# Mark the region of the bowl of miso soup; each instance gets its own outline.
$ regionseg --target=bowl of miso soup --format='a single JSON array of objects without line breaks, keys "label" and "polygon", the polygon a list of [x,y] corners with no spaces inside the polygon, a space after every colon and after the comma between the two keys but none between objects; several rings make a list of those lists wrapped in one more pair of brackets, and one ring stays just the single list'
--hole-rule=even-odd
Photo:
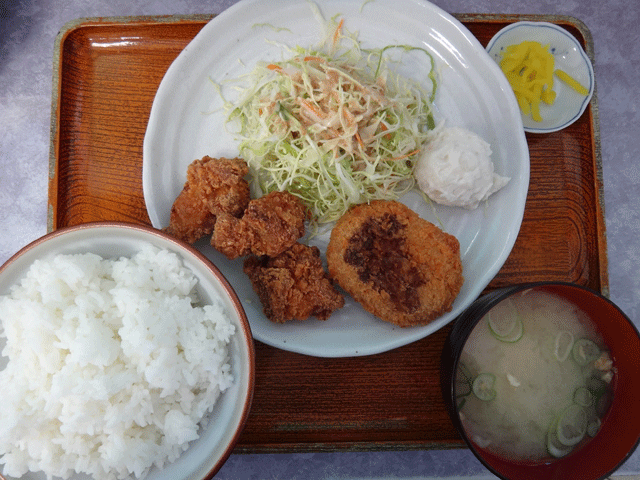
[{"label": "bowl of miso soup", "polygon": [[584,287],[568,283],[543,282],[502,288],[480,297],[454,322],[443,351],[441,375],[442,389],[452,420],[466,444],[484,465],[499,478],[512,480],[569,479],[593,480],[606,478],[630,456],[640,442],[640,338],[636,326],[619,308],[603,295]]}]

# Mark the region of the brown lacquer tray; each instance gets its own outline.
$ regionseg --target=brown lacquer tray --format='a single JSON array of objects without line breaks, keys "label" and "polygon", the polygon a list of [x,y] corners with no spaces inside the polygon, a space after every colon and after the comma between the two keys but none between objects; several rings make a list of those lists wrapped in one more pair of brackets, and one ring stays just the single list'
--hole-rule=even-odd
[{"label": "brown lacquer tray", "polygon": [[[49,230],[94,221],[116,220],[148,224],[141,179],[143,140],[154,95],[169,65],[212,16],[200,16],[142,17],[80,19],[65,26],[56,39],[54,63],[49,199]],[[386,353],[363,357],[338,359],[310,357],[283,351],[256,342],[257,373],[252,411],[235,452],[280,452],[438,448],[459,447],[463,444],[448,417],[439,387],[440,352],[449,330],[448,326],[425,339]],[[527,134],[531,160],[531,181],[522,227],[510,257],[486,290],[521,282],[554,280],[574,282],[608,294],[607,263],[596,94],[580,120],[560,132],[542,135]],[[456,15],[484,45],[501,27],[518,20],[543,20],[560,24],[575,35],[593,60],[593,47],[589,30],[576,19],[566,17],[483,15]]]}]

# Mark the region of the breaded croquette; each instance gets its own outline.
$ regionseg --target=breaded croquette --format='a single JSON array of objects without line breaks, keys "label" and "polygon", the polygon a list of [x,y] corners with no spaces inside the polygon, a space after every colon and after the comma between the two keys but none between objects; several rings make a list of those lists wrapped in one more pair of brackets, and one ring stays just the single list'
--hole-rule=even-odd
[{"label": "breaded croquette", "polygon": [[323,267],[318,248],[304,245],[296,242],[293,246],[275,257],[264,257],[249,256],[244,263],[244,271],[248,276],[263,305],[263,310],[268,319],[277,323],[283,323],[290,320],[304,320],[312,316],[322,320],[328,319],[333,312],[344,305],[344,298],[334,287]]},{"label": "breaded croquette", "polygon": [[309,217],[309,211],[297,197],[287,192],[272,192],[260,198],[251,200],[241,218],[226,214],[218,215],[211,241],[211,245],[230,259],[232,259],[250,254],[276,256],[293,245],[300,238],[305,235],[305,222]]},{"label": "breaded croquette", "polygon": [[351,208],[337,223],[333,229],[327,250],[328,272],[335,281],[368,311],[382,319],[403,327],[427,324],[451,309],[453,303],[461,288],[463,281],[459,242],[456,238],[420,217],[408,207],[397,201],[373,201],[369,204],[362,204]]},{"label": "breaded croquette", "polygon": [[241,216],[250,201],[250,191],[248,183],[243,177],[249,172],[246,162],[239,158],[213,158],[206,156],[201,159],[193,161],[187,169],[187,179],[181,192],[174,202],[171,209],[169,226],[165,228],[166,232],[189,243],[193,243],[202,237],[212,233],[218,216],[224,214],[234,217]]}]

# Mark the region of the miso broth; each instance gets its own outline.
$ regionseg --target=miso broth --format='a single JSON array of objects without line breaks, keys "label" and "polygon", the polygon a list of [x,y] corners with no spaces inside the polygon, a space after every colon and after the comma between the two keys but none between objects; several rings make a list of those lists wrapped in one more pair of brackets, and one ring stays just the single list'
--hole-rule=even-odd
[{"label": "miso broth", "polygon": [[457,374],[455,391],[462,423],[470,439],[479,447],[511,460],[529,463],[544,463],[568,454],[581,446],[597,433],[610,402],[615,370],[610,354],[587,314],[560,297],[546,292],[528,290],[503,301],[491,309],[473,330],[463,350]]}]

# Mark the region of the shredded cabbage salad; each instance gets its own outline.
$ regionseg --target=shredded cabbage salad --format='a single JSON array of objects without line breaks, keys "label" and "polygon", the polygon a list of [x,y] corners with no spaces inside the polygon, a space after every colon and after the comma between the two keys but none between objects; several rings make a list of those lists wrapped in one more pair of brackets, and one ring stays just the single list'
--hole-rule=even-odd
[{"label": "shredded cabbage salad", "polygon": [[[300,198],[311,209],[315,225],[333,222],[340,218],[351,205],[378,199],[396,199],[414,187],[413,167],[418,153],[428,137],[428,132],[435,127],[432,106],[437,84],[433,58],[429,52],[420,48],[394,44],[378,50],[363,50],[355,37],[343,29],[343,22],[332,18],[326,39],[316,48],[293,47],[291,58],[284,61],[258,64],[250,75],[250,86],[241,93],[239,102],[227,105],[229,112],[227,124],[240,141],[239,152],[247,162],[250,170],[252,185],[260,194],[286,190]],[[385,55],[391,50],[402,52],[414,50],[422,51],[431,66],[426,88],[395,73]]]}]

